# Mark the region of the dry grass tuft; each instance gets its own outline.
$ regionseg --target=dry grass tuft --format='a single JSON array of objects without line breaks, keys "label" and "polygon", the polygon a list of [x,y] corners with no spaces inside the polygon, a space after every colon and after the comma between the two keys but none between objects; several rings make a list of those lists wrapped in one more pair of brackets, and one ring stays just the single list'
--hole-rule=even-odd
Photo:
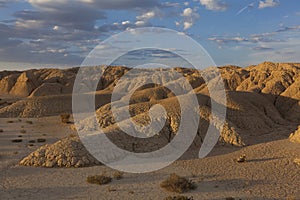
[{"label": "dry grass tuft", "polygon": [[37,139],[38,144],[39,143],[43,143],[46,142],[46,139],[39,138],[40,139]]},{"label": "dry grass tuft", "polygon": [[70,119],[71,115],[67,113],[63,113],[59,116],[61,117],[61,122],[65,124],[66,124],[70,123]]},{"label": "dry grass tuft", "polygon": [[12,140],[12,143],[20,143],[24,140],[20,139],[16,139]]},{"label": "dry grass tuft", "polygon": [[21,133],[25,134],[26,132],[27,131],[23,129],[19,131],[21,132],[19,133]]},{"label": "dry grass tuft", "polygon": [[161,183],[160,186],[166,190],[171,192],[182,193],[183,193],[196,188],[196,186],[190,181],[185,178],[181,177],[174,173],[170,175],[170,177]]},{"label": "dry grass tuft", "polygon": [[229,197],[225,198],[225,200],[234,200],[236,199],[232,197]]},{"label": "dry grass tuft", "polygon": [[112,180],[112,178],[107,176],[101,175],[94,175],[96,176],[91,176],[87,177],[87,182],[91,184],[105,185],[106,184],[110,183]]},{"label": "dry grass tuft", "polygon": [[169,196],[164,199],[165,200],[193,200],[193,197],[179,196]]},{"label": "dry grass tuft", "polygon": [[113,178],[117,180],[119,180],[123,178],[124,173],[119,171],[117,171],[113,173]]}]

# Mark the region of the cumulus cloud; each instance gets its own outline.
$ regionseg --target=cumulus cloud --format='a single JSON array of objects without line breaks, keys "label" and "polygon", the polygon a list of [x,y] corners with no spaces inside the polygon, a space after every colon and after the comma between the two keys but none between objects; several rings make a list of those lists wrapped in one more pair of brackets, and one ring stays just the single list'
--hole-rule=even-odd
[{"label": "cumulus cloud", "polygon": [[200,0],[200,4],[206,7],[206,9],[216,11],[225,11],[227,9],[227,5],[223,2],[222,2],[219,0]]},{"label": "cumulus cloud", "polygon": [[[200,17],[198,13],[197,14],[197,9],[187,8],[185,8],[182,13],[181,15],[183,18],[183,22],[182,22],[184,30],[190,29],[199,18]],[[176,25],[178,25],[181,23],[177,22],[176,21]]]},{"label": "cumulus cloud", "polygon": [[259,9],[262,9],[270,7],[275,7],[279,5],[279,1],[271,0],[267,0],[263,1],[260,1],[259,4]]}]

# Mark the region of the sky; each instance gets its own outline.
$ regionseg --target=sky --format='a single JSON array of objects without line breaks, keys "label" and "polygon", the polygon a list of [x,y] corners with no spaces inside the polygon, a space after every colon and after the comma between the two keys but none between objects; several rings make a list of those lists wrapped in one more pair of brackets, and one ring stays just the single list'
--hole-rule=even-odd
[{"label": "sky", "polygon": [[[0,0],[0,70],[7,70],[44,67],[59,67],[80,66],[87,55],[99,44],[113,35],[136,28],[151,27],[159,27],[171,29],[179,32],[184,33],[199,43],[209,54],[218,66],[227,65],[237,65],[242,67],[267,61],[280,62],[300,62],[300,0],[199,0],[185,1],[177,0],[173,1],[153,0],[15,0]],[[137,52],[128,52],[130,56],[135,55],[139,56]],[[154,51],[155,57],[159,58],[157,51]],[[143,53],[152,54],[147,51],[140,51]]]}]

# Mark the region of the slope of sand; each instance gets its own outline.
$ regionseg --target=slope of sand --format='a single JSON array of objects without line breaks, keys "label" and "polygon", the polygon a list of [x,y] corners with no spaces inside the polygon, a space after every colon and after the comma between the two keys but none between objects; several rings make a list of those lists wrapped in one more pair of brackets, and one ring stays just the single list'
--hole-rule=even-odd
[{"label": "slope of sand", "polygon": [[[160,189],[159,184],[173,172],[191,179],[197,183],[198,188],[183,195],[192,196],[196,199],[224,199],[229,196],[238,199],[285,199],[290,198],[299,199],[300,195],[300,167],[293,163],[294,159],[300,155],[300,148],[299,144],[289,142],[287,139],[264,143],[243,148],[221,147],[215,148],[211,155],[205,159],[181,160],[177,161],[167,168],[149,174],[125,174],[123,179],[114,181],[108,185],[101,186],[88,184],[85,180],[87,176],[105,173],[110,176],[115,171],[105,166],[98,166],[82,168],[46,168],[24,167],[18,165],[18,161],[34,149],[42,144],[37,144],[33,147],[27,147],[28,140],[43,137],[47,139],[48,144],[73,133],[65,125],[61,125],[58,117],[49,117],[51,118],[32,119],[33,125],[22,122],[15,122],[13,127],[6,122],[10,119],[1,119],[1,128],[5,130],[1,135],[1,143],[0,147],[1,157],[1,190],[0,195],[1,199],[114,199],[160,199],[173,194]],[[20,135],[19,129],[22,125],[26,131],[23,142],[18,144],[11,143],[11,140]],[[233,160],[245,153],[248,161],[244,163],[238,163]]]}]

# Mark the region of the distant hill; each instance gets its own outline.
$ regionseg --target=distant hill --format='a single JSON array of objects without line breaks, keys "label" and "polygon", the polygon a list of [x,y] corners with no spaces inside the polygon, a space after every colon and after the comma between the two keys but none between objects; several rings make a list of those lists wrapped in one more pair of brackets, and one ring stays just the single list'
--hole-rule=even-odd
[{"label": "distant hill", "polygon": [[[220,139],[220,143],[229,144],[240,146],[288,137],[299,125],[300,117],[300,64],[294,63],[277,63],[265,62],[258,65],[243,68],[236,66],[224,66],[219,68],[225,83],[228,101],[227,105],[227,120]],[[30,70],[22,72],[0,72],[0,96],[17,99],[9,104],[3,99],[0,103],[0,117],[37,117],[53,115],[72,111],[72,89],[78,68],[70,69],[50,69]],[[168,112],[168,122],[164,131],[164,136],[176,134],[179,122],[179,114],[174,108],[177,104],[177,100],[173,93],[164,87],[157,85],[149,85],[136,91],[131,99],[131,114],[134,119],[142,124],[147,122],[139,119],[147,119],[148,109],[155,104],[162,104]],[[98,118],[101,126],[109,131],[117,130],[110,108],[110,96],[117,81],[130,69],[123,67],[108,67],[99,83],[96,98],[96,103]],[[199,114],[201,118],[200,127],[198,131],[198,141],[202,140],[208,126],[210,113],[209,93],[203,79],[195,69],[176,68],[177,72],[183,74],[190,83],[198,97],[200,107]],[[124,92],[134,84],[130,79],[123,87]]]}]

